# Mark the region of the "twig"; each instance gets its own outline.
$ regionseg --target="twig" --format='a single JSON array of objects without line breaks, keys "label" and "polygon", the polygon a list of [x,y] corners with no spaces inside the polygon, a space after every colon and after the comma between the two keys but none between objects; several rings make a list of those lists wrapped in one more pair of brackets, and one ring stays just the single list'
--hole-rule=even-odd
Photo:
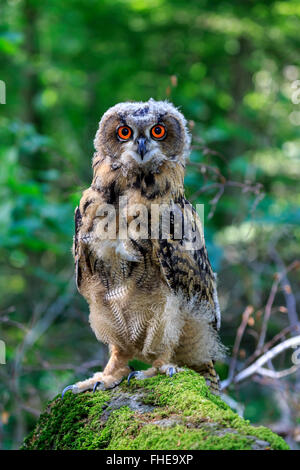
[{"label": "twig", "polygon": [[250,316],[253,312],[253,307],[251,306],[247,306],[247,307],[242,315],[242,320],[237,332],[234,345],[233,350],[232,358],[230,363],[228,377],[227,379],[223,381],[223,388],[226,388],[232,381],[236,367],[237,361],[238,352],[240,347],[241,341],[248,323],[248,321]]},{"label": "twig", "polygon": [[253,374],[258,372],[261,367],[270,360],[271,360],[279,354],[285,350],[290,348],[295,347],[300,345],[300,335],[290,338],[272,348],[272,349],[268,351],[256,361],[251,365],[247,368],[243,370],[234,377],[233,382],[236,383],[240,382]]},{"label": "twig", "polygon": [[[270,318],[272,311],[272,307],[279,285],[285,277],[287,280],[287,273],[294,269],[299,267],[299,261],[294,261],[286,268],[285,266],[283,271],[279,273],[276,273],[274,282],[273,282],[271,290],[265,309],[265,313],[263,323],[259,340],[257,346],[257,352],[261,353],[265,339],[267,330],[268,322]],[[292,316],[293,323],[290,324],[293,326],[299,324],[296,312],[292,311],[293,318]],[[287,290],[286,295],[291,297],[291,288]]]},{"label": "twig", "polygon": [[12,320],[6,316],[4,317],[0,317],[0,323],[5,323],[9,325],[14,326],[18,328],[27,333],[29,331],[27,327],[22,324],[21,323],[14,320]]},{"label": "twig", "polygon": [[298,332],[300,332],[300,325],[297,325],[293,326],[289,326],[285,328],[271,339],[269,342],[265,343],[265,344],[261,352],[257,350],[246,360],[245,365],[246,366],[252,363],[252,361],[256,359],[260,354],[261,353],[264,353],[270,349],[276,343],[284,337],[289,333],[293,331]]},{"label": "twig", "polygon": [[219,201],[224,192],[225,188],[225,185],[222,185],[219,190],[218,192],[210,202],[209,202],[211,205],[212,206],[210,211],[208,215],[208,219],[212,218],[215,212],[217,204]]},{"label": "twig", "polygon": [[27,374],[30,372],[44,370],[73,370],[79,373],[80,372],[84,372],[97,366],[102,366],[103,364],[103,360],[99,359],[94,360],[88,361],[78,365],[73,364],[69,363],[54,364],[50,365],[48,362],[44,361],[38,366],[34,367],[23,367],[24,373]]},{"label": "twig", "polygon": [[266,368],[261,367],[257,369],[257,373],[258,373],[263,376],[269,377],[275,379],[279,379],[287,376],[291,374],[297,372],[295,371],[299,370],[299,366],[297,365],[295,365],[287,369],[280,371],[271,370]]},{"label": "twig", "polygon": [[22,404],[21,407],[24,410],[28,412],[34,416],[37,417],[41,416],[40,415],[40,411],[26,405]]},{"label": "twig", "polygon": [[273,304],[278,288],[280,280],[280,274],[276,273],[269,296],[265,309],[265,314],[263,320],[263,322],[260,335],[257,346],[257,351],[260,352],[262,350],[266,335],[268,323],[272,312],[272,308]]},{"label": "twig", "polygon": [[196,168],[201,172],[203,172],[204,169],[210,171],[220,178],[222,184],[224,184],[226,182],[226,178],[223,176],[218,168],[208,164],[204,163],[199,163],[188,160],[187,166],[192,166]]},{"label": "twig", "polygon": [[8,313],[12,313],[16,311],[16,308],[13,306],[11,306],[1,311],[0,312],[0,316],[10,314]]},{"label": "twig", "polygon": [[[293,326],[299,324],[299,321],[296,308],[296,302],[295,297],[293,294],[291,285],[288,279],[287,274],[288,269],[284,264],[280,256],[276,250],[274,246],[270,250],[271,255],[281,270],[282,274],[280,281],[281,285],[282,285],[286,303],[290,325]],[[289,270],[299,267],[300,263],[297,259],[290,265]]]}]

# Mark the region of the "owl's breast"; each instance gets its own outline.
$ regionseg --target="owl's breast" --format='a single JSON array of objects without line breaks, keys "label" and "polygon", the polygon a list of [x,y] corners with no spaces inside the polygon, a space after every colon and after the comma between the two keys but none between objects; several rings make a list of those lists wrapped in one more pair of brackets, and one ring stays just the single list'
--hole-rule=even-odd
[{"label": "owl's breast", "polygon": [[136,292],[139,291],[145,292],[151,289],[158,287],[161,281],[159,265],[153,261],[151,247],[147,246],[147,242],[143,245],[136,242],[134,244],[129,240],[117,240],[115,241],[103,241],[99,247],[97,247],[95,254],[96,261],[95,266],[96,273],[102,281],[106,289],[105,299],[115,298],[127,295],[131,290]]},{"label": "owl's breast", "polygon": [[101,321],[103,325],[108,325],[100,336],[102,341],[110,342],[128,347],[128,341],[137,349],[143,345],[147,334],[147,328],[155,316],[160,318],[166,299],[166,287],[161,279],[159,267],[152,258],[152,251],[144,246],[135,245],[127,241],[103,241],[97,248],[93,247],[95,261],[93,278],[95,291],[92,299],[96,299],[97,306],[93,305],[93,311],[97,310],[97,322]]}]

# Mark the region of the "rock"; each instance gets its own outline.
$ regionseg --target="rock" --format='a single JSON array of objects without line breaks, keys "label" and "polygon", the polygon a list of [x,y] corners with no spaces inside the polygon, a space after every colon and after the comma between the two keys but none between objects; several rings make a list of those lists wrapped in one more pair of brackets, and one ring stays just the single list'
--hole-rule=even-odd
[{"label": "rock", "polygon": [[114,389],[107,391],[88,392],[76,395],[67,392],[63,401],[59,396],[49,403],[46,410],[41,416],[33,432],[25,439],[22,449],[28,450],[37,449],[81,449],[142,450],[146,449],[161,450],[234,449],[253,450],[290,449],[285,441],[266,427],[255,427],[239,416],[218,397],[211,394],[202,377],[196,373],[187,369],[171,378],[162,375],[149,379],[138,381],[133,379],[128,387],[126,381]]}]

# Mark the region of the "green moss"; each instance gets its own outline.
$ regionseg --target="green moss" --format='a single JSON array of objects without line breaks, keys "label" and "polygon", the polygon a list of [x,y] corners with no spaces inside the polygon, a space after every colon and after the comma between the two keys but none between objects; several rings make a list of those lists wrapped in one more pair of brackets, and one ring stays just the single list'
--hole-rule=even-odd
[{"label": "green moss", "polygon": [[24,442],[22,449],[153,449],[157,450],[162,449],[251,449],[256,445],[273,449],[289,449],[284,440],[265,427],[252,427],[248,421],[241,418],[226,404],[218,397],[211,394],[205,383],[204,379],[194,372],[187,370],[170,378],[160,376],[140,381],[132,381],[129,386],[125,382],[115,389],[111,391],[75,395],[68,393],[63,401],[58,397],[49,404],[47,410],[40,418],[35,429]]},{"label": "green moss", "polygon": [[[101,394],[93,395],[89,393],[78,395],[66,394],[64,400],[58,397],[48,404],[46,412],[41,415],[34,431],[26,438],[22,447],[24,449],[30,448],[39,449],[70,449],[91,448],[97,443],[98,448],[104,447],[107,441],[102,445],[102,436],[98,436],[97,433],[99,426],[98,420],[102,413],[103,408],[110,397],[107,392],[102,392]],[[97,442],[95,442],[95,434],[97,437]]]}]

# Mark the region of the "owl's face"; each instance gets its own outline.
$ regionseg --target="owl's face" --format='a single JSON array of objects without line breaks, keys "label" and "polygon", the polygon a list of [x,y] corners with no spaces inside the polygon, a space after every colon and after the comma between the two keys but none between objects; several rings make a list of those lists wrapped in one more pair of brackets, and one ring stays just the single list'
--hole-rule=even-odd
[{"label": "owl's face", "polygon": [[172,104],[165,102],[157,102],[151,99],[147,102],[121,103],[109,109],[102,117],[94,143],[97,151],[101,153],[103,157],[109,158],[113,169],[122,167],[126,172],[140,168],[144,171],[158,171],[164,160],[184,164],[185,158],[189,151],[190,137],[186,127],[186,122],[183,116]]}]

